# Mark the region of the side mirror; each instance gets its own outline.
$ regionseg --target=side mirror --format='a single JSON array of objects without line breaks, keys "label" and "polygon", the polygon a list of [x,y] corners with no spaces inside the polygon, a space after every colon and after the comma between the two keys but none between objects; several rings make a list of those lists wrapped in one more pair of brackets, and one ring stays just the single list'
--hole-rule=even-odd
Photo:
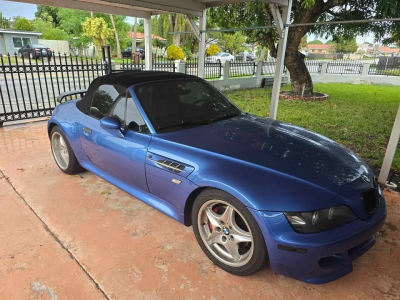
[{"label": "side mirror", "polygon": [[117,119],[113,117],[105,117],[100,120],[100,122],[101,126],[106,129],[112,129],[116,130],[116,133],[118,137],[122,138],[124,137],[124,133],[121,130],[121,122]]},{"label": "side mirror", "polygon": [[120,121],[117,119],[113,117],[105,117],[100,120],[100,123],[103,128],[110,129],[120,129],[121,125]]}]

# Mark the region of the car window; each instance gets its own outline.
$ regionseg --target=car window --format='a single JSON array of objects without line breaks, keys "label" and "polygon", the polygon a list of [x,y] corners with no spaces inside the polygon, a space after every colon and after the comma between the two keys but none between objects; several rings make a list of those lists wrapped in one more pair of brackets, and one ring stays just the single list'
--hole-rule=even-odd
[{"label": "car window", "polygon": [[121,126],[124,127],[125,127],[125,115],[126,101],[126,97],[124,97],[117,100],[115,101],[117,101],[115,105],[113,107],[112,111],[110,115],[115,118],[119,120],[121,122]]},{"label": "car window", "polygon": [[229,55],[227,54],[223,54],[222,57],[227,57]]},{"label": "car window", "polygon": [[108,115],[114,101],[118,100],[126,96],[126,88],[110,85],[101,85],[95,92],[93,96],[90,111],[90,115],[95,118],[100,119]]},{"label": "car window", "polygon": [[128,97],[127,100],[126,121],[126,129],[138,132],[145,133],[150,133],[150,132],[143,118],[134,101],[131,97]]},{"label": "car window", "polygon": [[198,124],[205,124],[221,118],[235,114],[240,114],[240,110],[216,89],[204,81],[199,79],[184,79],[182,80],[173,80],[148,83],[139,85],[135,87],[135,92],[140,102],[156,131],[161,132],[183,129],[186,125],[191,126]]}]

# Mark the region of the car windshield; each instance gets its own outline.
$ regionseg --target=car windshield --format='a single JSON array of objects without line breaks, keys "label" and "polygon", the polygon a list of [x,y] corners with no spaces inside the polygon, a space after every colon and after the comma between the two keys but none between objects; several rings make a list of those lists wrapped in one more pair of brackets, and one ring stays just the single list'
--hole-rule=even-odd
[{"label": "car windshield", "polygon": [[241,111],[216,89],[201,79],[181,79],[179,80],[174,80],[154,82],[139,85],[135,87],[135,93],[154,127],[158,133],[169,132],[207,124],[242,114]]},{"label": "car windshield", "polygon": [[220,53],[215,54],[215,56],[222,56],[223,53],[220,52]]},{"label": "car windshield", "polygon": [[48,47],[44,45],[40,44],[32,44],[32,47],[37,48],[43,48],[47,49]]}]

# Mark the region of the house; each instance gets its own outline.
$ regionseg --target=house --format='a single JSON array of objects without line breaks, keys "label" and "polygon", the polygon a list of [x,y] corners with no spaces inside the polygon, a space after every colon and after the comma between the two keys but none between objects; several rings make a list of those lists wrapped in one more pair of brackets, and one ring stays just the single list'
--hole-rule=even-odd
[{"label": "house", "polygon": [[379,46],[379,44],[375,44],[374,46],[370,46],[367,50],[367,54],[369,55],[380,56],[399,56],[400,54],[400,49],[396,47]]},{"label": "house", "polygon": [[27,44],[38,44],[38,38],[43,34],[39,32],[22,31],[16,30],[0,29],[0,54],[8,54],[12,55],[15,53],[17,53],[20,48]]},{"label": "house", "polygon": [[396,56],[400,55],[400,49],[397,48],[393,48],[385,46],[382,46],[378,48],[379,52],[380,55],[391,56]]},{"label": "house", "polygon": [[307,47],[309,53],[315,53],[326,54],[330,52],[330,46],[332,45],[318,44],[308,44]]},{"label": "house", "polygon": [[[144,41],[144,33],[138,32],[137,31],[136,38],[137,42],[139,43]],[[166,39],[153,34],[152,35],[152,39],[156,39],[162,41],[166,41]],[[132,39],[134,36],[134,32],[128,32],[127,35],[127,37]]]}]

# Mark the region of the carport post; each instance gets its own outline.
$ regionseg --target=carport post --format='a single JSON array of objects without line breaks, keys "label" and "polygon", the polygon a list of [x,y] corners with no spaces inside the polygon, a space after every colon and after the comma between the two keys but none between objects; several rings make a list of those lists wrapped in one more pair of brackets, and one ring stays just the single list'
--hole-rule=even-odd
[{"label": "carport post", "polygon": [[206,41],[205,43],[206,37],[206,33],[203,31],[206,30],[206,11],[207,13],[206,7],[203,11],[202,15],[200,18],[200,35],[198,57],[198,75],[200,78],[204,78],[205,57],[205,53]]},{"label": "carport post", "polygon": [[270,4],[271,9],[277,29],[279,36],[279,40],[277,56],[273,86],[272,94],[271,98],[270,111],[269,118],[276,119],[281,83],[282,73],[283,75],[285,53],[286,51],[287,37],[289,28],[283,24],[289,24],[292,4],[292,0],[288,0],[288,6],[282,7],[282,16],[280,15],[278,7],[276,4]]},{"label": "carport post", "polygon": [[144,19],[144,23],[145,43],[145,69],[148,70],[152,70],[152,65],[153,61],[152,54],[152,37],[151,18],[151,13],[148,13],[147,18]]},{"label": "carport post", "polygon": [[397,114],[393,128],[391,134],[385,155],[382,167],[378,178],[378,182],[385,184],[388,178],[389,172],[394,158],[399,141],[400,135],[400,106],[399,106]]}]

